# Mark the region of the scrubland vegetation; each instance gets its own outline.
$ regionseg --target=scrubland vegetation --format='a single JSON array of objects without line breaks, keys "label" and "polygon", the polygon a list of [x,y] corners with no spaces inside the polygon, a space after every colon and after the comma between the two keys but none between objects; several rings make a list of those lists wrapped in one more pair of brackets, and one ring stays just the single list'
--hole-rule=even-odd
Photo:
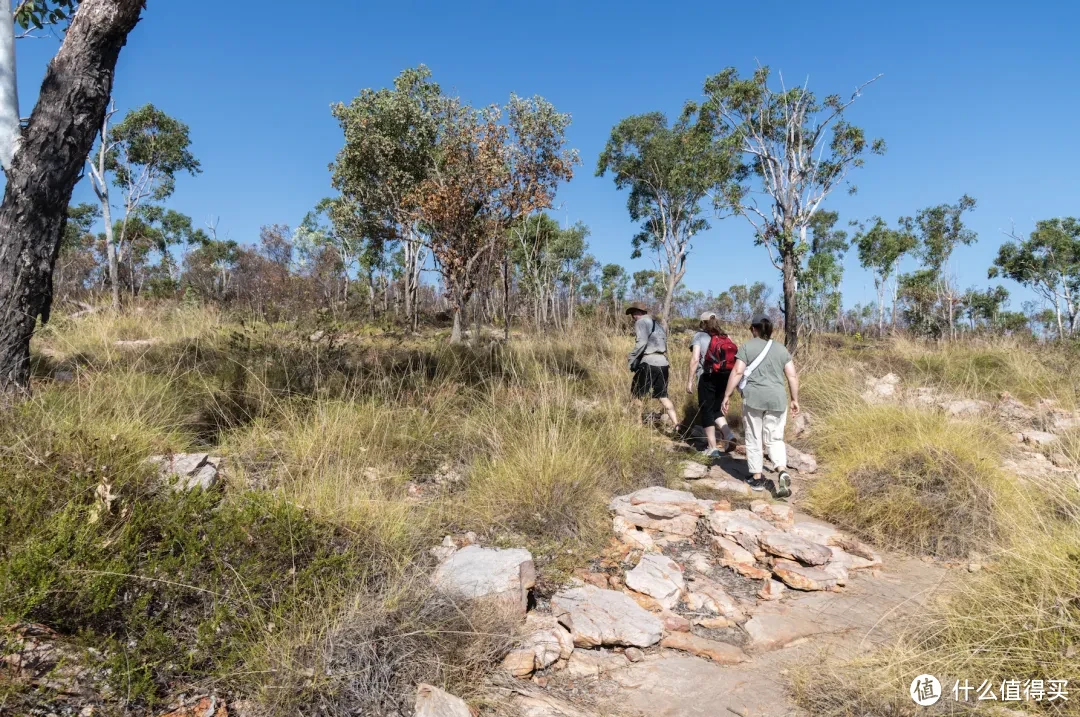
[{"label": "scrubland vegetation", "polygon": [[[424,574],[434,562],[427,551],[445,535],[474,531],[490,544],[527,545],[537,557],[542,595],[601,551],[608,537],[607,500],[634,487],[671,481],[679,458],[625,401],[627,336],[583,326],[580,334],[517,334],[507,343],[480,337],[465,347],[446,344],[447,329],[429,329],[424,336],[363,329],[326,334],[316,342],[296,325],[237,322],[213,309],[161,304],[117,316],[104,312],[54,322],[35,340],[35,394],[0,423],[3,498],[0,610],[7,622],[44,622],[84,647],[116,704],[139,712],[180,691],[210,689],[252,700],[275,713],[331,713],[405,706],[417,681],[431,681],[476,698],[513,637],[515,624],[495,612],[468,610],[432,593]],[[1079,493],[1075,479],[1016,476],[1000,468],[1011,444],[1007,427],[986,419],[954,419],[918,408],[865,404],[858,394],[864,378],[892,369],[914,385],[935,385],[958,396],[1007,390],[1031,402],[1048,397],[1067,402],[1075,384],[1064,351],[1041,351],[1000,339],[949,345],[947,365],[934,359],[942,349],[912,341],[822,340],[803,351],[804,401],[814,428],[801,444],[815,450],[823,466],[802,507],[884,547],[961,563],[980,561],[980,572],[961,571],[939,600],[885,649],[825,669],[836,681],[799,682],[797,694],[813,714],[905,714],[906,683],[917,670],[999,679],[1068,675],[1080,634]],[[176,493],[163,489],[144,461],[150,454],[204,450],[226,459],[226,484],[213,492]],[[1,699],[14,709],[48,698],[9,686]],[[1076,440],[1070,433],[1056,450],[1074,457]]]}]

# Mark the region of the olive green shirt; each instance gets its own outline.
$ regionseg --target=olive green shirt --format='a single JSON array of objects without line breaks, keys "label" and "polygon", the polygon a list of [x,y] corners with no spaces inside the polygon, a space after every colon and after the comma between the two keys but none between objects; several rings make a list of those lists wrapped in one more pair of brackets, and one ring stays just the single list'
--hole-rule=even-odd
[{"label": "olive green shirt", "polygon": [[[743,394],[743,406],[759,410],[782,412],[788,409],[788,395],[784,367],[792,359],[785,346],[778,341],[774,341],[767,355],[749,376]],[[739,347],[736,358],[749,366],[766,346],[766,341],[759,338],[752,338]]]}]

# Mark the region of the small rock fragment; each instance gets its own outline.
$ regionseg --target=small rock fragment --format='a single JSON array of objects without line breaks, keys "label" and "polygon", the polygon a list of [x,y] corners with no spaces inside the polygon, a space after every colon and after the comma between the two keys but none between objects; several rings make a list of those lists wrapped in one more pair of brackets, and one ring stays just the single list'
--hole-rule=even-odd
[{"label": "small rock fragment", "polygon": [[695,480],[705,477],[708,473],[708,466],[696,462],[688,461],[683,463],[682,468],[682,477],[687,480]]},{"label": "small rock fragment", "polygon": [[758,597],[764,600],[773,601],[781,599],[786,589],[784,583],[771,579],[766,581],[761,589],[758,593]]},{"label": "small rock fragment", "polygon": [[645,657],[644,653],[641,649],[634,647],[629,647],[624,652],[626,659],[633,663],[641,662]]},{"label": "small rock fragment", "polygon": [[756,559],[752,553],[728,538],[721,536],[712,536],[712,543],[714,547],[720,555],[722,561],[730,563],[739,563],[747,565],[753,565]]},{"label": "small rock fragment", "polygon": [[756,500],[751,503],[751,511],[755,514],[776,526],[785,529],[790,528],[794,523],[794,510],[791,506],[782,504],[774,504],[761,500]]},{"label": "small rock fragment", "polygon": [[467,704],[459,698],[431,685],[420,683],[417,687],[417,695],[414,710],[414,717],[473,717]]},{"label": "small rock fragment", "polygon": [[516,649],[510,651],[504,659],[502,665],[505,670],[514,676],[520,678],[529,676],[535,670],[535,658],[533,650],[529,649]]}]

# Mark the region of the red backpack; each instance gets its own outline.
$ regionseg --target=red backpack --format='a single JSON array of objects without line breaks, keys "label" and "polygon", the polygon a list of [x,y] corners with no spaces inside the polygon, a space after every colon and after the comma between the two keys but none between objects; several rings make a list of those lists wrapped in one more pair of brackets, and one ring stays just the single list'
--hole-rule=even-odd
[{"label": "red backpack", "polygon": [[738,346],[727,336],[723,334],[712,336],[703,361],[704,373],[712,373],[729,372],[734,368]]}]

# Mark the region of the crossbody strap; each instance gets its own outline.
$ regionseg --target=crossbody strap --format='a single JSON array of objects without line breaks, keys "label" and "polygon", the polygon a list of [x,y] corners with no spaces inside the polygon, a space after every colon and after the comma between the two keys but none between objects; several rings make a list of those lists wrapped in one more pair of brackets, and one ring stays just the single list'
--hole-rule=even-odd
[{"label": "crossbody strap", "polygon": [[746,369],[744,375],[749,376],[760,364],[763,361],[774,342],[770,339],[767,342],[764,348]]}]

